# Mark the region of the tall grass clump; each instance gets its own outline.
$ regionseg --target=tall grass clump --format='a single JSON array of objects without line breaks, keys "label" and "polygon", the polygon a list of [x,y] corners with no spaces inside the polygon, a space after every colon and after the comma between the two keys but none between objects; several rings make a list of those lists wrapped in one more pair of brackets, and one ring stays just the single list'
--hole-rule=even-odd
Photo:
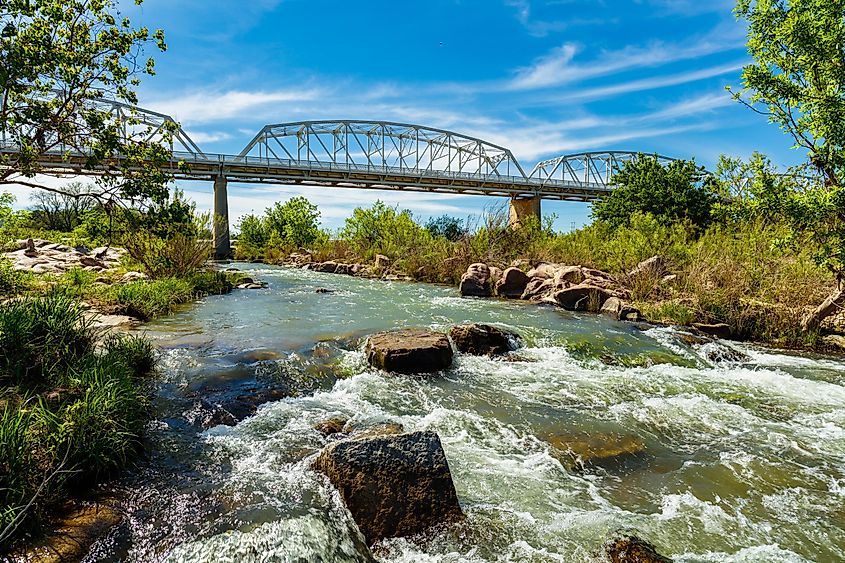
[{"label": "tall grass clump", "polygon": [[36,284],[35,275],[29,272],[18,271],[14,269],[11,261],[5,258],[0,258],[0,296],[19,294],[33,288]]},{"label": "tall grass clump", "polygon": [[61,290],[42,295],[0,304],[0,553],[34,537],[64,499],[93,485],[125,465],[140,448],[142,432],[148,416],[148,399],[144,377],[154,370],[155,356],[150,342],[137,336],[109,336],[97,348],[97,335],[90,320],[72,296]]}]

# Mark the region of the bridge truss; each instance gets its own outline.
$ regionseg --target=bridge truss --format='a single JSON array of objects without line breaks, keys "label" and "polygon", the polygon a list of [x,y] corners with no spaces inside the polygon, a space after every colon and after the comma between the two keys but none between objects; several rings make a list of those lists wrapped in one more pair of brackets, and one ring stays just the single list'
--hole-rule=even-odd
[{"label": "bridge truss", "polygon": [[[531,172],[529,176],[543,186],[564,183],[586,186],[601,186],[605,188],[611,188],[613,175],[623,167],[625,163],[633,161],[640,157],[641,153],[625,151],[607,151],[570,154],[564,155],[538,163]],[[661,165],[665,165],[677,159],[659,155],[655,155]]]}]

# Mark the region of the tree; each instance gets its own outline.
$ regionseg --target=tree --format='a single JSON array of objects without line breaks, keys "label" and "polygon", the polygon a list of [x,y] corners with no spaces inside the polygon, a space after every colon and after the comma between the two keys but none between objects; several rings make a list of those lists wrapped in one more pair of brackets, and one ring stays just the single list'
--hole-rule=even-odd
[{"label": "tree", "polygon": [[705,228],[711,221],[711,208],[717,199],[711,180],[706,176],[703,168],[696,165],[694,161],[676,160],[663,167],[656,156],[639,155],[636,159],[627,162],[613,177],[615,188],[609,195],[593,205],[593,216],[613,227],[627,225],[634,213],[648,213],[656,217],[674,221],[687,220],[694,226]]},{"label": "tree", "polygon": [[457,241],[467,234],[467,230],[463,226],[463,220],[447,215],[443,215],[436,218],[430,218],[424,227],[429,231],[433,237],[441,237],[453,242]]},{"label": "tree", "polygon": [[255,249],[263,249],[267,244],[270,237],[265,220],[261,217],[251,214],[247,214],[241,218],[239,226],[238,246],[243,244],[248,245]]},{"label": "tree", "polygon": [[314,242],[319,237],[320,233],[318,222],[320,214],[316,205],[312,204],[307,198],[300,196],[291,198],[283,204],[276,202],[273,207],[266,209],[265,217],[267,228],[271,236],[275,234],[285,244],[298,247],[305,246]]},{"label": "tree", "polygon": [[748,21],[748,50],[755,62],[744,67],[742,75],[743,89],[734,93],[734,98],[748,107],[763,115],[793,137],[796,146],[808,150],[809,162],[823,175],[828,185],[841,185],[845,155],[845,10],[845,0],[738,0],[735,11],[737,17]]},{"label": "tree", "polygon": [[748,51],[755,61],[742,70],[743,89],[734,94],[735,99],[769,119],[794,138],[794,147],[808,150],[808,165],[820,173],[822,181],[809,185],[802,181],[786,194],[763,191],[757,198],[777,207],[791,226],[794,241],[809,240],[817,249],[816,260],[834,274],[838,286],[826,301],[804,319],[802,328],[813,331],[825,317],[845,306],[843,279],[845,275],[845,191],[842,186],[845,172],[845,30],[845,0],[737,0],[736,16],[748,22]]},{"label": "tree", "polygon": [[131,117],[124,123],[96,100],[105,97],[129,104],[137,104],[136,88],[141,76],[154,74],[153,58],[143,59],[144,46],[152,42],[162,51],[166,49],[162,30],[151,32],[145,27],[136,28],[116,10],[114,0],[0,0],[0,143],[17,152],[0,156],[0,185],[16,184],[63,192],[39,181],[37,175],[50,173],[38,163],[47,152],[67,157],[71,153],[86,155],[85,168],[98,168],[104,173],[98,180],[99,191],[90,195],[104,201],[122,198],[166,200],[169,177],[160,165],[170,160],[168,138],[176,124],[167,124],[162,142],[148,140],[150,130]]},{"label": "tree", "polygon": [[389,207],[380,201],[376,201],[371,208],[355,208],[351,216],[346,219],[344,226],[340,233],[340,237],[350,242],[353,247],[367,257],[371,258],[377,254],[384,254],[390,257],[395,258],[408,249],[418,245],[422,236],[430,237],[427,231],[417,224],[409,210],[400,210],[396,207]]},{"label": "tree", "polygon": [[88,195],[91,190],[90,186],[78,182],[74,182],[63,188],[62,193],[42,190],[35,190],[30,197],[32,204],[30,208],[32,220],[44,229],[65,232],[70,232],[82,223],[83,215],[94,208],[97,202],[95,198]]}]

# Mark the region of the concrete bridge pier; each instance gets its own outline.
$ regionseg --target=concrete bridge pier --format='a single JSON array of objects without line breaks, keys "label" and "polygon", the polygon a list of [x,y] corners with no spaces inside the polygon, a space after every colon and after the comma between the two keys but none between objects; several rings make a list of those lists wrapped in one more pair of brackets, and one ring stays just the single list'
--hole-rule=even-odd
[{"label": "concrete bridge pier", "polygon": [[228,205],[227,180],[225,176],[221,174],[214,177],[214,206],[213,229],[214,259],[219,260],[225,260],[231,258],[229,218]]},{"label": "concrete bridge pier", "polygon": [[528,217],[533,217],[540,221],[541,219],[541,199],[538,195],[533,197],[515,197],[510,200],[509,211],[509,226],[513,228],[519,227]]}]

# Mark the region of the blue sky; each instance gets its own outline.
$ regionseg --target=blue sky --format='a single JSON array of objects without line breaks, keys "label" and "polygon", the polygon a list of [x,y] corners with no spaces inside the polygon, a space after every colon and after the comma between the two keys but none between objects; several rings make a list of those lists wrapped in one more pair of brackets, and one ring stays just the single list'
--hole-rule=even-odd
[{"label": "blue sky", "polygon": [[[749,61],[744,46],[745,28],[732,15],[732,0],[428,0],[424,1],[256,0],[241,2],[214,0],[147,0],[140,9],[124,4],[124,11],[140,23],[165,29],[169,50],[156,56],[158,73],[140,87],[141,105],[173,115],[206,152],[238,153],[264,124],[309,119],[384,119],[450,129],[509,147],[528,171],[539,159],[585,150],[626,149],[692,159],[712,168],[720,153],[746,157],[758,149],[783,166],[797,162],[805,155],[790,149],[790,139],[763,118],[732,101],[724,86],[739,85],[740,68]],[[338,227],[352,208],[378,199],[408,208],[422,218],[443,213],[465,216],[501,199],[315,188],[230,186],[231,219],[299,193],[320,205],[325,226]],[[558,214],[558,228],[588,222],[589,208],[584,204],[544,202],[544,212]],[[205,209],[211,204],[211,184],[182,182],[181,187]]]}]

